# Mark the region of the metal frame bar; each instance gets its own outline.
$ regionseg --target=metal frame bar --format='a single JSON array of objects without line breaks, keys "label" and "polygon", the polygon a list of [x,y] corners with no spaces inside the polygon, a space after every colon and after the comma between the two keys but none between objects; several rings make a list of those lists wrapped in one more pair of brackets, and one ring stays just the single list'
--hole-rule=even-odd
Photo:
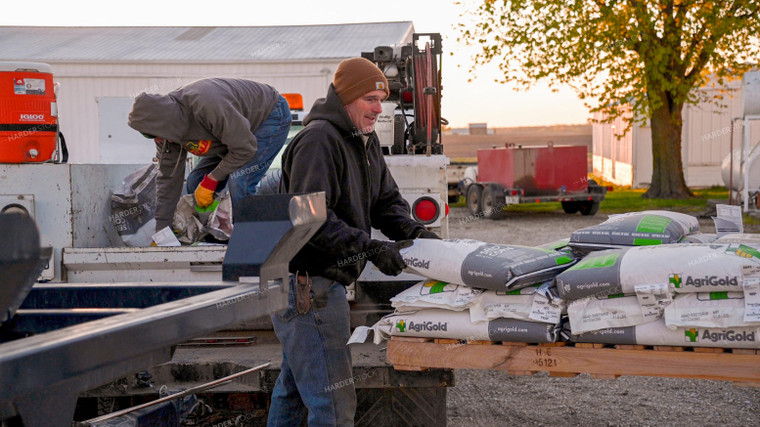
[{"label": "metal frame bar", "polygon": [[[257,284],[245,284],[143,309],[137,312],[114,316],[10,342],[0,346],[0,418],[20,415],[28,425],[39,425],[34,420],[53,425],[65,425],[70,423],[74,410],[40,411],[39,408],[56,408],[55,401],[71,401],[72,397],[49,392],[53,388],[72,395],[74,402],[78,393],[117,378],[127,372],[140,370],[170,360],[173,346],[194,337],[222,329],[287,307],[288,301],[288,286],[270,283],[261,293]],[[46,411],[45,420],[38,418]]]}]

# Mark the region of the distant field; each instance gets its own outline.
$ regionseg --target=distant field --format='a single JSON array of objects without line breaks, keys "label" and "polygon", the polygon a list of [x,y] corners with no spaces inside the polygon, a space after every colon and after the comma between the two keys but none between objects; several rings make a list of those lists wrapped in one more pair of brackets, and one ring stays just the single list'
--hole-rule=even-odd
[{"label": "distant field", "polygon": [[450,159],[476,158],[478,149],[486,149],[494,147],[503,147],[508,143],[518,145],[528,146],[545,145],[550,141],[557,145],[587,145],[591,149],[592,140],[591,125],[565,125],[529,127],[495,128],[493,135],[460,135],[443,133],[442,138],[445,153]]}]

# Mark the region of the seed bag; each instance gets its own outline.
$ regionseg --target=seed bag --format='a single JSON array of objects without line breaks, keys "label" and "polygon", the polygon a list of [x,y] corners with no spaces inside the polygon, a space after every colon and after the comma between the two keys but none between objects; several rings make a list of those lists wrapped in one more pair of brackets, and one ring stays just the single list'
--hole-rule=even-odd
[{"label": "seed bag", "polygon": [[416,239],[413,245],[400,251],[407,266],[406,271],[432,279],[479,288],[497,290],[516,289],[545,281],[552,278],[575,263],[576,259],[572,255],[551,250],[524,246],[492,244],[474,240],[448,239],[444,240],[430,239]]},{"label": "seed bag", "polygon": [[640,302],[640,296],[633,296],[615,295],[607,297],[588,297],[570,301],[567,308],[570,329],[573,334],[578,334],[591,331],[609,328],[618,328],[639,325],[661,319],[666,306],[672,301],[670,295],[662,296],[650,306],[644,305]]},{"label": "seed bag", "polygon": [[666,211],[653,210],[612,215],[603,223],[576,231],[571,235],[570,244],[574,249],[586,251],[600,250],[625,246],[644,246],[677,243],[684,237],[698,231],[698,222],[695,217],[681,213]]},{"label": "seed bag", "polygon": [[470,307],[470,316],[473,323],[485,322],[501,318],[506,318],[546,323],[558,325],[565,308],[564,302],[553,297],[549,292],[550,282],[541,285],[537,285],[510,291],[498,291],[488,290],[481,293]]},{"label": "seed bag", "polygon": [[722,236],[716,239],[715,243],[746,243],[756,245],[760,245],[760,234],[754,233],[730,233]]},{"label": "seed bag", "polygon": [[391,305],[399,311],[415,311],[426,308],[436,308],[459,311],[465,310],[473,304],[477,298],[483,291],[465,286],[432,280],[426,280],[418,283],[403,291],[397,295],[390,299]]},{"label": "seed bag", "polygon": [[680,243],[713,243],[718,239],[717,234],[713,233],[695,233],[686,236],[681,239]]},{"label": "seed bag", "polygon": [[377,344],[394,336],[437,338],[464,340],[479,340],[542,343],[556,341],[559,330],[557,326],[545,323],[531,322],[513,319],[497,319],[489,322],[471,323],[469,311],[453,311],[438,309],[428,309],[415,312],[394,313],[384,317],[371,327],[357,327],[348,343],[364,342],[370,330],[374,331],[374,342]]},{"label": "seed bag", "polygon": [[745,297],[744,292],[706,292],[702,293],[679,294],[675,297],[673,303],[665,309],[665,319],[667,327],[674,329],[679,327],[688,328],[694,327],[715,328],[745,327],[760,326],[760,319],[753,319],[756,321],[746,321],[745,316]]},{"label": "seed bag", "polygon": [[567,330],[563,330],[563,336],[571,342],[637,345],[654,345],[700,347],[747,348],[760,349],[760,327],[705,328],[701,327],[671,329],[667,327],[664,318],[656,321],[640,325],[623,328],[611,328],[575,335],[569,334]]},{"label": "seed bag", "polygon": [[560,298],[569,300],[592,296],[605,296],[617,294],[636,294],[636,285],[659,284],[668,284],[677,293],[699,292],[742,291],[744,270],[760,268],[760,252],[755,245],[737,243],[725,244],[711,244],[665,245],[605,250],[591,253],[576,264],[556,277],[557,290]]}]

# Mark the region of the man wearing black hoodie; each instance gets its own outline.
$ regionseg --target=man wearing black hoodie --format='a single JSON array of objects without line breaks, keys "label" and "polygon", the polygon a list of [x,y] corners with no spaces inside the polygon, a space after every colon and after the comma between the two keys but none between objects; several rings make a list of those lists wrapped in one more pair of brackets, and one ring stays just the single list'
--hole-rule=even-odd
[{"label": "man wearing black hoodie", "polygon": [[156,231],[171,226],[184,181],[185,163],[187,152],[202,157],[187,179],[187,191],[194,194],[198,206],[204,208],[214,203],[214,191],[220,191],[228,184],[233,204],[244,197],[255,193],[255,188],[286,140],[291,121],[291,115],[286,99],[269,85],[249,80],[229,78],[207,78],[190,83],[165,95],[141,93],[135,100],[127,124],[147,137],[155,139],[159,164],[157,184]]},{"label": "man wearing black hoodie", "polygon": [[[269,426],[298,425],[307,408],[309,425],[352,425],[356,408],[356,398],[348,340],[350,336],[349,309],[344,287],[355,281],[369,259],[383,273],[394,276],[400,274],[405,265],[399,250],[411,244],[409,238],[439,238],[412,219],[386,164],[373,127],[382,110],[381,103],[389,94],[387,81],[381,70],[371,62],[362,58],[353,58],[340,63],[326,98],[317,100],[304,121],[306,126],[288,146],[284,155],[280,192],[291,193],[325,191],[327,206],[327,221],[291,262],[290,269],[295,278],[291,285],[290,307],[283,312],[272,315],[274,329],[284,349],[281,372],[274,387],[268,422]],[[372,226],[396,242],[375,240],[370,235]]]}]

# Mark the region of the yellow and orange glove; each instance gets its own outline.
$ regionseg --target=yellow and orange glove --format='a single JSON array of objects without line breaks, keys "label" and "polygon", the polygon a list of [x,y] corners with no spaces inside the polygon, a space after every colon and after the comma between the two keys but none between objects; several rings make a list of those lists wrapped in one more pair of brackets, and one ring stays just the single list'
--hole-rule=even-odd
[{"label": "yellow and orange glove", "polygon": [[203,179],[200,184],[195,191],[194,195],[197,205],[202,208],[206,208],[212,204],[214,200],[214,192],[218,184],[218,181],[214,180],[210,175],[206,175]]}]

